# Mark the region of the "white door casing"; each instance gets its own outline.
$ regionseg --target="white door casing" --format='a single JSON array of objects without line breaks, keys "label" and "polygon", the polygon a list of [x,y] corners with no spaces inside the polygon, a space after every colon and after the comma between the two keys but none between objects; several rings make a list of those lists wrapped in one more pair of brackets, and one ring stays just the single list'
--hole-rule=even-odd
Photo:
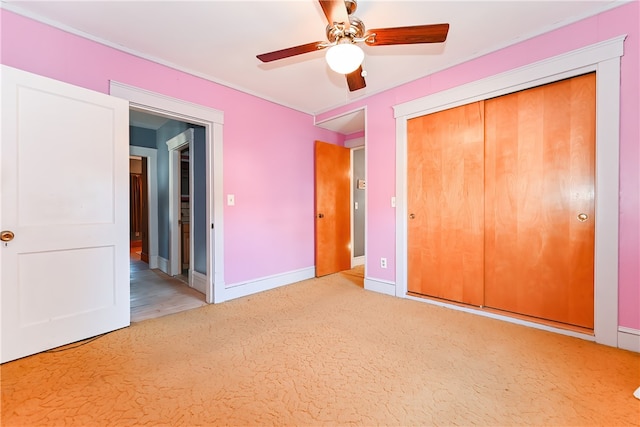
[{"label": "white door casing", "polygon": [[[181,193],[180,189],[181,169],[181,160],[180,156],[183,149],[188,148],[190,157],[194,154],[194,131],[192,127],[166,141],[169,152],[169,220],[170,224],[169,237],[169,275],[175,276],[180,274],[182,270],[182,261],[180,253],[182,234],[182,229],[180,221],[181,215]],[[194,198],[193,178],[194,176],[193,167],[193,161],[189,160],[189,235],[194,236],[193,202]],[[191,273],[194,271],[194,240],[191,236],[189,240],[190,249],[188,282],[191,287],[193,282]]]},{"label": "white door casing", "polygon": [[224,116],[223,112],[210,108],[117,82],[111,80],[110,85],[111,95],[128,100],[131,108],[152,114],[162,116],[176,120],[205,126],[206,144],[206,216],[210,229],[206,237],[207,256],[206,293],[206,302],[211,303],[218,303],[223,302],[228,298],[224,280],[224,266],[223,181],[223,134]]},{"label": "white door casing", "polygon": [[[394,115],[396,119],[396,194],[398,201],[396,212],[396,257],[397,263],[395,292],[396,296],[451,308],[578,337],[614,347],[619,345],[618,320],[618,265],[619,179],[620,110],[620,59],[623,55],[625,34],[516,69],[394,106]],[[407,190],[406,164],[407,148],[407,120],[427,114],[557,81],[596,71],[596,187],[595,244],[594,307],[595,317],[594,336],[451,304],[414,297],[407,295]]]},{"label": "white door casing", "polygon": [[130,321],[129,282],[129,207],[128,172],[129,166],[128,103],[120,99],[5,66],[1,67],[2,90],[1,183],[0,227],[16,234],[14,239],[0,246],[0,287],[1,327],[0,362],[5,362],[128,326]]}]

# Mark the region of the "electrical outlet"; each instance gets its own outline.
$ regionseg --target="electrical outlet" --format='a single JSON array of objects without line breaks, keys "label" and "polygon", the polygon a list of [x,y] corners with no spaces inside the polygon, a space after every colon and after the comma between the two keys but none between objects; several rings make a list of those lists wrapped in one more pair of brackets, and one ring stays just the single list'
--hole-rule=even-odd
[{"label": "electrical outlet", "polygon": [[388,268],[387,267],[387,259],[385,258],[381,258],[380,261],[380,267],[384,269]]}]

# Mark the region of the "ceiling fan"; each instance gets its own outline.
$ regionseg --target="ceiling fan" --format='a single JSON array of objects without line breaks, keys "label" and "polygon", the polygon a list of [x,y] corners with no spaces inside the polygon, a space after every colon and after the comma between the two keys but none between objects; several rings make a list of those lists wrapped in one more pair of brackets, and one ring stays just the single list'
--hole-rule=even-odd
[{"label": "ceiling fan", "polygon": [[448,33],[449,23],[366,30],[363,22],[353,14],[357,7],[357,0],[318,0],[328,21],[326,29],[327,41],[321,41],[315,42],[257,55],[257,58],[263,62],[268,62],[328,48],[326,58],[329,65],[334,71],[345,74],[349,90],[354,91],[364,88],[366,85],[361,64],[364,58],[364,52],[356,44],[363,42],[370,46],[428,43],[440,43],[445,41]]}]

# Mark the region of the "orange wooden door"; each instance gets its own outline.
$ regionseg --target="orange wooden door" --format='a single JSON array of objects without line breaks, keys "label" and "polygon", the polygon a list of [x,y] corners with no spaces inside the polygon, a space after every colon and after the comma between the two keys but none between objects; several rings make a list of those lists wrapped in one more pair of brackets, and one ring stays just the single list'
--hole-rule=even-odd
[{"label": "orange wooden door", "polygon": [[[485,101],[486,139],[485,179],[486,183],[486,237],[485,304],[490,307],[593,329],[594,316],[593,297],[595,126],[595,74],[590,74]],[[579,214],[585,214],[588,218],[581,222]]]},{"label": "orange wooden door", "polygon": [[408,194],[408,291],[475,305],[482,305],[484,252],[483,248],[484,206],[484,152],[483,148],[484,116],[483,101],[408,120],[407,186]]},{"label": "orange wooden door", "polygon": [[315,147],[315,253],[316,276],[322,276],[346,270],[351,268],[350,229],[350,150],[346,148],[316,140]]}]

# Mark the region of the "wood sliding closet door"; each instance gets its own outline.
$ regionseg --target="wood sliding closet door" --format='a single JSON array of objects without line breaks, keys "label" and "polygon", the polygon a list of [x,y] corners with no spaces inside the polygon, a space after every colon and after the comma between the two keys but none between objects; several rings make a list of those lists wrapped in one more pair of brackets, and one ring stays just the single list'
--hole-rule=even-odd
[{"label": "wood sliding closet door", "polygon": [[484,165],[484,109],[482,101],[408,120],[408,127],[408,268],[408,291],[420,294],[477,305],[482,305],[483,284],[484,242]]},{"label": "wood sliding closet door", "polygon": [[574,78],[485,101],[485,158],[486,205],[485,212],[485,258],[485,306],[592,329],[594,324],[594,290],[593,286],[595,137],[595,73]]}]

